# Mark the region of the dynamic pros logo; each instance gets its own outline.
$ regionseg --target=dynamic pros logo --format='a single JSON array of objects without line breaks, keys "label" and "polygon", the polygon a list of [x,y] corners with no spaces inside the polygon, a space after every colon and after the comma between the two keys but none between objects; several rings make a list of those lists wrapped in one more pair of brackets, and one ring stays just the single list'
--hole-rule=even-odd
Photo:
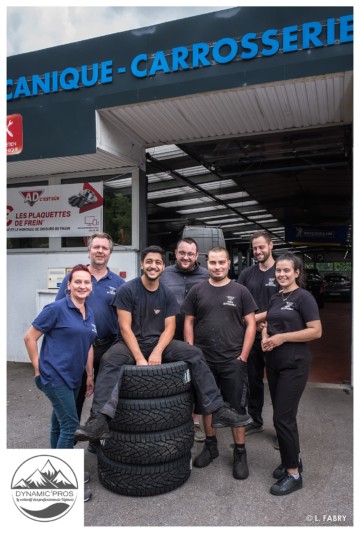
[{"label": "dynamic pros logo", "polygon": [[76,500],[78,493],[78,482],[75,474],[71,467],[64,461],[56,457],[47,455],[39,455],[31,458],[22,463],[17,469],[12,479],[11,486],[12,497],[15,504],[21,513],[33,520],[43,522],[48,522],[56,520],[62,517],[70,511]]}]

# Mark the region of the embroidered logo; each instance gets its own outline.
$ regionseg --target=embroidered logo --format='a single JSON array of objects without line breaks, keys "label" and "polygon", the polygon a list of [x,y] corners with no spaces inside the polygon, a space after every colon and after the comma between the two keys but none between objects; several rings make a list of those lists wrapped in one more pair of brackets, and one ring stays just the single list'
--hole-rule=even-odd
[{"label": "embroidered logo", "polygon": [[265,286],[272,287],[276,287],[275,279],[277,278],[269,278],[267,284],[266,282]]},{"label": "embroidered logo", "polygon": [[154,313],[157,315],[162,311],[159,309],[154,309]]},{"label": "embroidered logo", "polygon": [[294,310],[293,305],[294,307],[294,303],[295,302],[287,301],[285,305],[286,306],[281,307],[281,310],[287,310],[292,311]]},{"label": "embroidered logo", "polygon": [[107,294],[114,295],[116,294],[116,287],[109,286],[108,289]]},{"label": "embroidered logo", "polygon": [[227,301],[222,303],[224,304],[223,305],[236,307],[236,303],[234,302],[235,298],[234,296],[227,296]]}]

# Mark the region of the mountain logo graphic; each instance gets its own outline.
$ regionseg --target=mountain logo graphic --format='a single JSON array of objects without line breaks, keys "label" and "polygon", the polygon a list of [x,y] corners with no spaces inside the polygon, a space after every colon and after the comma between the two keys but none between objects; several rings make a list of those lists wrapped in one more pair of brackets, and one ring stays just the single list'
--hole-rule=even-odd
[{"label": "mountain logo graphic", "polygon": [[76,500],[78,493],[78,483],[76,475],[70,466],[64,461],[58,457],[43,455],[39,455],[31,458],[22,463],[16,471],[12,479],[11,486],[13,500],[16,506],[22,514],[35,521],[46,522],[57,520],[69,512]]}]

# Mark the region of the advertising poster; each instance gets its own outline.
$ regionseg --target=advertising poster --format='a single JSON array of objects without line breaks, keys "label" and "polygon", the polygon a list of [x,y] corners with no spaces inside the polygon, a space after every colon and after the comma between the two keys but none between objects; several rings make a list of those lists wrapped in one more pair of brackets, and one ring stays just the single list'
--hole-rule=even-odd
[{"label": "advertising poster", "polygon": [[102,183],[86,183],[80,184],[15,188],[8,189],[7,204],[7,237],[48,237],[85,236],[95,232],[102,231],[103,203],[103,188]]}]

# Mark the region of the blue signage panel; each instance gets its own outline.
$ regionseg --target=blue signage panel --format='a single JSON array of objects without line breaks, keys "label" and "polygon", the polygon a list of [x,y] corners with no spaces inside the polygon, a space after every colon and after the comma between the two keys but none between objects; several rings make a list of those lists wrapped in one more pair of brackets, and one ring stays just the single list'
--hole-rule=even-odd
[{"label": "blue signage panel", "polygon": [[320,244],[339,245],[344,245],[346,242],[348,227],[344,226],[325,227],[319,226],[289,225],[285,227],[285,241],[295,244],[305,244],[309,245],[313,244],[316,245]]}]

